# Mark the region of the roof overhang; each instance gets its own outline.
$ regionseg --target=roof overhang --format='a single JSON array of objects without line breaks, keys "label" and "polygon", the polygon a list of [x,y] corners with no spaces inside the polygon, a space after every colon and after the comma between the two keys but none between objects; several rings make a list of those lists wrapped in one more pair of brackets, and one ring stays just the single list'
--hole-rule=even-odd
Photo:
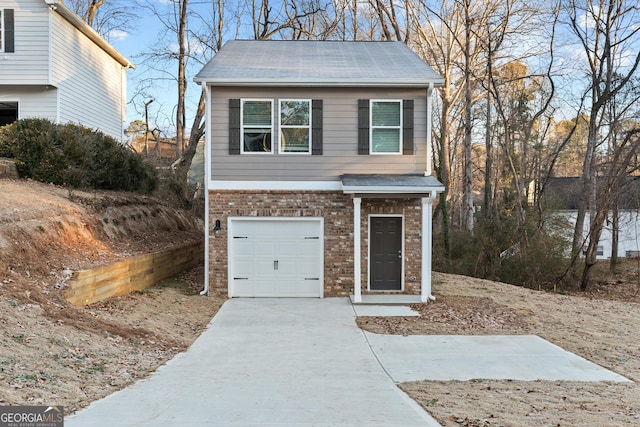
[{"label": "roof overhang", "polygon": [[424,88],[444,86],[445,80],[404,43],[393,41],[349,41],[327,40],[229,40],[217,53],[194,77],[195,82],[211,86],[242,87],[311,87]]},{"label": "roof overhang", "polygon": [[44,0],[49,7],[82,33],[119,63],[122,67],[135,69],[135,65],[132,63],[105,40],[94,30],[82,20],[62,2],[58,0]]},{"label": "roof overhang", "polygon": [[372,196],[378,195],[398,197],[426,197],[436,193],[440,193],[444,191],[444,185],[435,178],[431,176],[418,175],[414,174],[408,175],[375,174],[359,174],[349,175],[341,175],[342,189],[345,194],[363,195]]},{"label": "roof overhang", "polygon": [[366,79],[359,80],[355,79],[348,80],[310,79],[291,80],[277,79],[270,80],[264,79],[227,79],[201,78],[195,77],[194,82],[210,86],[225,87],[326,87],[375,87],[414,88],[422,88],[426,89],[433,85],[433,87],[444,87],[444,81],[437,80],[433,81],[391,80],[382,81]]}]

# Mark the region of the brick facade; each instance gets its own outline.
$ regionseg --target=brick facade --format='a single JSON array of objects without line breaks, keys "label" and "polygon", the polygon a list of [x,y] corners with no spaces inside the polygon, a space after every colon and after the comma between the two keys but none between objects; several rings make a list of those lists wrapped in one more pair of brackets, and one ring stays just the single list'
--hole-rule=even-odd
[{"label": "brick facade", "polygon": [[[228,275],[227,262],[227,217],[262,217],[324,217],[324,296],[345,296],[353,294],[353,197],[340,192],[324,191],[296,192],[290,191],[209,191],[209,270],[211,290],[227,292]],[[420,294],[421,272],[421,199],[372,199],[362,198],[361,215],[362,292],[367,294],[368,272],[368,215],[402,214],[404,218],[405,247],[404,252],[404,293]],[[216,220],[220,220],[223,229],[216,235],[213,230]]]}]

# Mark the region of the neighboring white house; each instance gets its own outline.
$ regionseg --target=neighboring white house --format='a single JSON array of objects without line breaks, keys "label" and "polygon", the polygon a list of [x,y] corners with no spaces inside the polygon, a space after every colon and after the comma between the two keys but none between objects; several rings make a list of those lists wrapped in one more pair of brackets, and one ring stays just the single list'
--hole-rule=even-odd
[{"label": "neighboring white house", "polygon": [[[640,212],[637,210],[619,210],[618,229],[618,247],[617,254],[618,258],[632,257],[636,257],[640,256]],[[605,223],[600,239],[598,243],[596,256],[598,260],[603,260],[610,259],[612,254],[612,243],[614,230],[611,215],[610,213],[608,219]],[[556,213],[565,219],[570,226],[572,231],[575,228],[577,211],[561,211]],[[585,219],[583,236],[587,236],[589,229],[589,213],[587,213]]]},{"label": "neighboring white house", "polygon": [[[631,176],[629,181],[622,191],[618,198],[618,243],[617,254],[618,258],[633,257],[640,257],[640,187],[639,182]],[[568,231],[572,232],[575,227],[577,214],[577,202],[580,189],[579,178],[571,177],[551,178],[547,188],[547,199],[551,208],[557,211],[556,215],[566,220]],[[615,231],[611,211],[604,225],[598,244],[596,256],[598,260],[610,259],[612,255],[612,244]],[[590,217],[588,211],[584,223],[583,236],[587,236],[589,232]]]},{"label": "neighboring white house", "polygon": [[0,126],[22,118],[37,117],[46,118],[59,123],[72,122],[101,131],[119,140],[123,140],[123,123],[126,118],[126,70],[134,67],[129,61],[79,18],[59,0],[1,0],[0,5]]}]

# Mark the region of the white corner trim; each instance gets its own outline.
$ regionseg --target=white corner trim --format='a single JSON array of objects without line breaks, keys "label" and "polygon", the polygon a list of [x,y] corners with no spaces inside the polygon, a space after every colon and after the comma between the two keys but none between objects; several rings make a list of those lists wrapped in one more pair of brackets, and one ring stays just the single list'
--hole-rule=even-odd
[{"label": "white corner trim", "polygon": [[216,190],[245,190],[247,191],[256,190],[311,191],[342,191],[342,186],[341,181],[236,181],[210,180],[207,187],[209,191]]},{"label": "white corner trim", "polygon": [[361,197],[354,197],[353,200],[354,207],[353,220],[353,236],[354,258],[354,302],[358,303],[362,302],[361,289]]}]

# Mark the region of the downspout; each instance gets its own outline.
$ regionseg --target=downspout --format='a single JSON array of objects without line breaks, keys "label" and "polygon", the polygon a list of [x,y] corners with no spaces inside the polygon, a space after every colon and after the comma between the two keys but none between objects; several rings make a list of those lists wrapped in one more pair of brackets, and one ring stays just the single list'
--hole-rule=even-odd
[{"label": "downspout", "polygon": [[425,176],[431,176],[432,174],[432,110],[432,99],[434,84],[430,81],[427,91],[426,119],[427,144],[426,151]]},{"label": "downspout", "polygon": [[204,153],[205,171],[204,184],[205,204],[204,231],[205,235],[204,244],[204,288],[200,293],[200,295],[209,295],[209,281],[210,277],[209,272],[209,238],[209,229],[210,225],[209,214],[209,185],[211,174],[211,163],[210,159],[211,139],[211,92],[206,83],[202,83],[202,90],[206,91],[205,95],[206,101],[206,105],[205,120],[206,124],[205,133],[205,146]]}]

